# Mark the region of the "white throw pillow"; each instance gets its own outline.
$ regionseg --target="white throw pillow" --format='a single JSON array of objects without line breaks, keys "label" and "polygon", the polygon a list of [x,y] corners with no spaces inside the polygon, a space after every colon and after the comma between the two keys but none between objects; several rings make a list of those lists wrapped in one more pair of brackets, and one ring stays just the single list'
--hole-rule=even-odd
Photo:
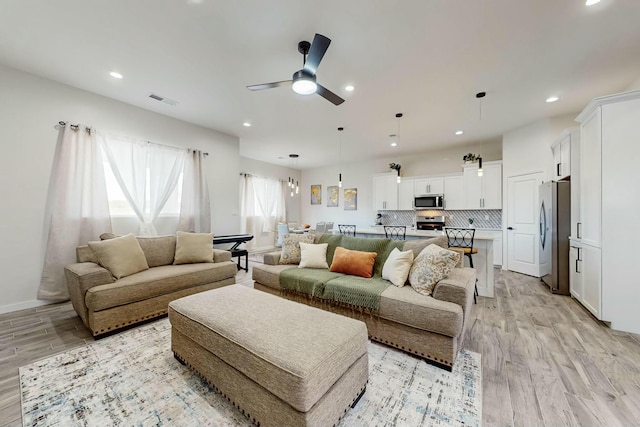
[{"label": "white throw pillow", "polygon": [[451,269],[453,269],[459,261],[461,254],[441,247],[434,244],[431,244],[422,250],[413,263],[409,275],[410,286],[419,293],[427,296],[431,294],[437,282],[446,277]]},{"label": "white throw pillow", "polygon": [[303,267],[311,268],[328,269],[329,267],[326,258],[328,243],[317,244],[313,244],[300,242],[301,258],[298,268],[305,268]]},{"label": "white throw pillow", "polygon": [[382,271],[382,278],[389,281],[394,285],[400,287],[404,286],[413,262],[414,256],[412,249],[404,252],[394,248],[385,262]]},{"label": "white throw pillow", "polygon": [[100,265],[109,270],[113,276],[117,279],[128,276],[141,271],[149,269],[144,253],[138,241],[131,233],[121,237],[112,238],[108,240],[88,242],[88,245],[94,253],[99,261]]},{"label": "white throw pillow", "polygon": [[176,247],[174,259],[174,264],[205,263],[213,263],[213,233],[191,233],[178,231],[176,237]]}]

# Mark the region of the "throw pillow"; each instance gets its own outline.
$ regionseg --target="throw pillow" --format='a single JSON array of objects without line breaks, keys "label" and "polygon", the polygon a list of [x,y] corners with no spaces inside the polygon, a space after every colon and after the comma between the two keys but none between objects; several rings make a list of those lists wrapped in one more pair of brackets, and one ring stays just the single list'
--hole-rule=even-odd
[{"label": "throw pillow", "polygon": [[446,277],[450,270],[453,269],[458,262],[461,255],[454,251],[448,250],[434,244],[431,244],[422,250],[411,266],[409,277],[410,285],[419,293],[427,296],[431,294],[437,282]]},{"label": "throw pillow", "polygon": [[412,250],[405,251],[401,251],[396,248],[394,248],[385,262],[382,271],[382,278],[390,281],[394,286],[403,287],[407,279],[414,259],[414,255]]},{"label": "throw pillow", "polygon": [[313,243],[314,239],[314,235],[304,234],[286,234],[283,240],[282,249],[279,264],[299,264],[301,260],[300,242],[307,243]]},{"label": "throw pillow", "polygon": [[144,253],[137,239],[131,234],[123,236],[101,241],[88,242],[88,245],[95,255],[98,260],[100,265],[109,270],[114,277],[118,279],[149,269]]},{"label": "throw pillow", "polygon": [[176,238],[176,249],[173,264],[206,263],[213,263],[213,233],[191,233],[178,231]]},{"label": "throw pillow", "polygon": [[300,242],[299,246],[301,250],[301,259],[298,268],[313,268],[328,269],[329,267],[327,263],[326,256],[328,245],[327,243],[320,244],[316,244]]},{"label": "throw pillow", "polygon": [[373,268],[377,254],[376,252],[366,252],[346,249],[342,247],[337,247],[335,251],[330,269],[331,272],[336,272],[368,278],[372,277]]}]

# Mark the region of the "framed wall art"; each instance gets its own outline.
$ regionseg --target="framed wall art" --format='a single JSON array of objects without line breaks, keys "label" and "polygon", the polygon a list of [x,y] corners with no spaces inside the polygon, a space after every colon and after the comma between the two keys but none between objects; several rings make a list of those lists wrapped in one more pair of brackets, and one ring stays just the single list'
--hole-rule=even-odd
[{"label": "framed wall art", "polygon": [[339,203],[339,187],[337,186],[328,186],[327,189],[327,207],[338,207]]},{"label": "framed wall art", "polygon": [[357,188],[350,188],[344,190],[344,210],[357,210]]},{"label": "framed wall art", "polygon": [[310,194],[311,200],[310,199],[311,205],[320,205],[322,201],[322,196],[321,192],[322,190],[322,186],[320,185],[311,185],[311,190]]}]

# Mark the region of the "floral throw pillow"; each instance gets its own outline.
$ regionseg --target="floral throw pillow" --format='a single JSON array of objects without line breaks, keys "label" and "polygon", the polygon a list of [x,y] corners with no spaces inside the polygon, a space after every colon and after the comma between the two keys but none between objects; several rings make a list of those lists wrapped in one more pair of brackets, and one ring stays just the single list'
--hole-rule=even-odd
[{"label": "floral throw pillow", "polygon": [[306,243],[314,243],[314,236],[309,234],[286,234],[283,239],[282,249],[279,264],[299,264],[301,259],[301,251],[299,243],[301,242]]},{"label": "floral throw pillow", "polygon": [[446,277],[459,261],[461,254],[441,247],[434,244],[431,244],[422,250],[411,266],[409,277],[410,284],[418,293],[429,296],[432,292],[437,282]]}]

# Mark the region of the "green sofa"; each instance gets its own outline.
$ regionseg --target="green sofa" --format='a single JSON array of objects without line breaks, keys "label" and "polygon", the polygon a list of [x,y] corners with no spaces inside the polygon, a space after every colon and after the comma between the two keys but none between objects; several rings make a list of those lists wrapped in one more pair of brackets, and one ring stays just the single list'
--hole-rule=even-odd
[{"label": "green sofa", "polygon": [[[374,266],[373,277],[368,279],[331,272],[325,269],[300,268],[296,265],[279,265],[280,252],[267,253],[264,257],[264,264],[258,264],[253,267],[254,288],[366,322],[370,339],[395,347],[423,358],[428,362],[450,370],[454,363],[456,354],[461,347],[473,301],[476,273],[474,269],[463,268],[461,263],[452,270],[448,277],[438,282],[431,297],[419,294],[409,284],[402,287],[390,285],[380,294],[378,306],[374,310],[358,309],[351,305],[324,298],[327,289],[335,290],[344,284],[363,284],[384,281],[381,277],[382,268],[389,254],[395,247],[405,251],[411,249],[416,257],[428,244],[436,244],[446,248],[446,237],[405,241],[394,241],[387,239],[369,239],[338,235],[317,234],[314,243],[328,243],[327,262],[331,264],[336,247],[340,246],[347,249],[374,251],[378,253]],[[285,270],[288,281],[293,277],[305,284],[304,289],[313,289],[313,295],[304,295],[281,287],[281,275]]]}]

